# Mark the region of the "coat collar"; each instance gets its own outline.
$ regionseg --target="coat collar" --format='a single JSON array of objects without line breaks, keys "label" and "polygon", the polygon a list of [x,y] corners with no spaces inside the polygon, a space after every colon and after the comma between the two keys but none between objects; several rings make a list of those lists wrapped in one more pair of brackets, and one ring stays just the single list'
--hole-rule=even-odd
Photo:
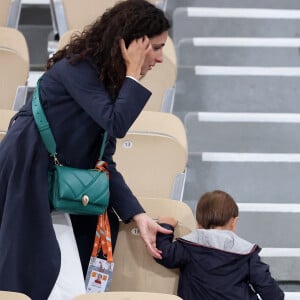
[{"label": "coat collar", "polygon": [[179,239],[180,241],[185,242],[190,242],[196,245],[212,248],[232,253],[245,255],[250,253],[254,251],[257,247],[257,245],[249,242],[241,238],[231,231],[226,230],[210,229],[195,229],[194,231],[187,235]]}]

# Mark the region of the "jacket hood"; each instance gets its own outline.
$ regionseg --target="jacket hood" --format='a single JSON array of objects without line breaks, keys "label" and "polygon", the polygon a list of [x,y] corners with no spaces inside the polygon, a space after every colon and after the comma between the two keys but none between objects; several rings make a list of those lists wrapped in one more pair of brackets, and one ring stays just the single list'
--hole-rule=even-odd
[{"label": "jacket hood", "polygon": [[231,253],[244,255],[249,254],[256,249],[257,245],[249,242],[241,238],[231,231],[226,230],[210,229],[196,229],[189,234],[178,239],[183,242],[189,242],[200,246],[217,249],[223,251]]}]

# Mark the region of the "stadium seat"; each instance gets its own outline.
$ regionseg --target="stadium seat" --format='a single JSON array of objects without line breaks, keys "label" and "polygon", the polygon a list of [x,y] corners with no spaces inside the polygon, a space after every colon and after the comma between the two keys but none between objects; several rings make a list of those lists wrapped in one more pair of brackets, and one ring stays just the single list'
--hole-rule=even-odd
[{"label": "stadium seat", "polygon": [[80,295],[72,299],[75,300],[99,300],[103,299],[108,300],[154,300],[152,299],[161,300],[179,300],[183,298],[173,295],[160,293],[146,292],[128,292],[122,291],[124,292],[113,292],[99,293]]},{"label": "stadium seat", "polygon": [[[94,21],[105,12],[106,9],[112,7],[119,0],[108,0],[104,1],[94,0],[83,0],[79,1],[69,0],[51,0],[52,7],[56,21],[56,25],[60,36],[69,30],[77,28],[82,29],[87,25]],[[152,3],[163,9],[164,9],[166,0],[148,0]]]},{"label": "stadium seat", "polygon": [[0,27],[0,66],[1,64],[0,73],[0,87],[1,91],[0,98],[0,108],[5,109],[13,109],[15,97],[18,86],[26,84],[29,74],[29,55],[26,41],[22,33],[16,29],[5,27]]},{"label": "stadium seat", "polygon": [[5,26],[15,28],[19,27],[18,26],[21,9],[21,0],[1,0],[0,3],[0,26]]},{"label": "stadium seat", "polygon": [[170,113],[143,111],[129,130],[124,138],[117,140],[116,152],[113,159],[116,161],[118,170],[122,173],[126,181],[132,190],[136,195],[151,197],[163,197],[181,200],[182,198],[184,184],[186,171],[187,157],[187,142],[185,130],[183,125],[179,118]]},{"label": "stadium seat", "polygon": [[175,85],[177,77],[177,64],[176,60],[175,49],[172,39],[169,37],[166,43],[164,50],[164,54],[163,63],[156,64],[154,68],[143,78],[142,77],[141,83],[152,92],[152,96],[146,105],[144,109],[145,110],[155,111],[172,112],[173,108],[175,91]]},{"label": "stadium seat", "polygon": [[0,143],[1,141],[5,135],[7,131],[11,119],[15,114],[16,112],[12,110],[0,109]]},{"label": "stadium seat", "polygon": [[21,293],[6,291],[0,291],[0,300],[28,300],[32,299],[30,298],[26,295]]},{"label": "stadium seat", "polygon": [[[110,291],[137,291],[176,294],[178,282],[178,269],[168,269],[158,264],[149,254],[142,239],[140,238],[138,230],[134,222],[128,224],[120,223],[120,229],[114,254],[114,260],[115,264],[111,287]],[[157,220],[161,216],[172,216],[178,220],[178,225],[175,230],[175,237],[186,235],[195,228],[195,220],[191,209],[186,203],[169,199],[159,198],[152,198],[140,197],[138,198],[148,215]]]}]

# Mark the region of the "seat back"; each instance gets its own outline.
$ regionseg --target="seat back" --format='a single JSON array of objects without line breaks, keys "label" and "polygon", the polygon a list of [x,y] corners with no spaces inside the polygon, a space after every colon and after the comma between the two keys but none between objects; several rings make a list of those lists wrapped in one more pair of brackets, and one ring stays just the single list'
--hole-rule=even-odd
[{"label": "seat back", "polygon": [[[118,139],[114,159],[117,164],[117,168],[123,175],[128,185],[136,195],[152,197],[163,197],[177,199],[182,197],[172,196],[176,176],[185,172],[187,161],[187,142],[185,129],[180,119],[173,114],[169,113],[147,111],[143,111],[129,130],[124,138]],[[184,190],[182,185],[181,190]]]},{"label": "seat back", "polygon": [[0,141],[2,140],[6,133],[11,119],[15,114],[16,112],[12,110],[0,109]]},{"label": "seat back", "polygon": [[70,42],[73,35],[79,34],[82,32],[78,29],[72,29],[67,31],[62,35],[61,35],[57,45],[57,50],[59,50],[63,48],[65,46]]},{"label": "seat back", "polygon": [[93,22],[100,16],[105,12],[105,10],[113,6],[119,0],[107,0],[103,1],[95,0],[76,1],[72,0],[62,0],[64,11],[65,16],[67,24],[69,30],[77,28],[82,29],[87,25]]},{"label": "seat back", "polygon": [[[99,17],[108,9],[115,5],[120,0],[107,0],[103,1],[95,0],[87,0],[83,1],[77,0],[51,0],[51,4],[53,8],[53,10],[58,28],[59,34],[61,35],[65,32],[72,29],[77,28],[81,30],[86,26],[95,21]],[[152,4],[156,5],[161,8],[165,7],[164,0],[149,0]]]},{"label": "seat back", "polygon": [[26,84],[29,74],[29,53],[26,42],[25,38],[21,32],[15,29],[11,28],[4,27],[0,27],[0,66],[1,64],[0,73],[0,88],[1,92],[0,97],[0,108],[5,109],[12,109],[15,98],[16,93],[18,86]]},{"label": "seat back", "polygon": [[[153,93],[146,105],[144,110],[157,111],[163,111],[163,106],[165,101],[168,101],[166,92],[170,89],[174,88],[177,77],[177,65],[175,47],[171,38],[169,36],[166,43],[163,51],[164,51],[163,63],[157,63],[153,69],[147,73],[145,77],[141,79],[141,83]],[[170,112],[172,111],[172,102],[165,111]]]},{"label": "seat back", "polygon": [[[113,255],[114,257],[115,267],[111,287],[111,291],[138,291],[162,293],[177,294],[178,276],[178,269],[168,269],[158,264],[148,253],[144,243],[140,237],[135,222],[127,224],[121,223],[115,250]],[[184,202],[168,199],[139,197],[139,201],[149,216],[156,219],[160,216],[172,216],[178,220],[178,225],[175,230],[175,237],[182,236],[188,233],[195,228],[195,220],[191,208]]]},{"label": "seat back", "polygon": [[0,26],[6,26],[7,20],[9,13],[10,6],[11,2],[11,0],[2,0],[0,3]]},{"label": "seat back", "polygon": [[19,20],[20,13],[21,7],[21,0],[1,0],[0,3],[0,26],[7,26],[15,28],[17,28]]},{"label": "seat back", "polygon": [[80,295],[74,298],[73,300],[99,300],[103,299],[108,300],[154,300],[152,299],[161,300],[178,300],[183,299],[177,296],[168,294],[147,292],[131,292],[124,291],[120,292],[113,292],[99,293],[95,293]]},{"label": "seat back", "polygon": [[21,293],[6,291],[0,291],[0,300],[28,300],[32,299],[30,298],[26,295]]}]

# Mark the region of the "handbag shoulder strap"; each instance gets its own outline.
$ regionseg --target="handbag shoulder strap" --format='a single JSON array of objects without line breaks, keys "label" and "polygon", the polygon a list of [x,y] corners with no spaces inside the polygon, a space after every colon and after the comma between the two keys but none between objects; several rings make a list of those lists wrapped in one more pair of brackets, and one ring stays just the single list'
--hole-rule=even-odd
[{"label": "handbag shoulder strap", "polygon": [[[32,101],[32,110],[35,122],[37,126],[41,136],[46,148],[50,155],[51,156],[55,158],[57,154],[56,149],[56,142],[53,135],[43,109],[39,96],[39,86],[40,78],[37,83],[36,87],[34,90]],[[105,131],[99,155],[99,160],[101,161],[104,153],[107,137],[107,131]]]}]

